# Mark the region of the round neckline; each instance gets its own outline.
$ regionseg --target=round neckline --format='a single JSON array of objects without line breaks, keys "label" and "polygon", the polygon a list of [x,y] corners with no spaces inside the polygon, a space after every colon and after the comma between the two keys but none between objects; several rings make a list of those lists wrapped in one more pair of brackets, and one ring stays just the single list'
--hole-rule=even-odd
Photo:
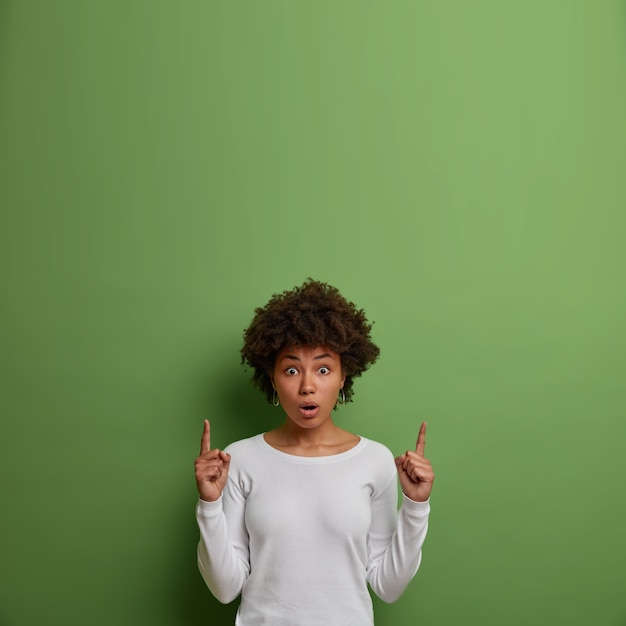
[{"label": "round neckline", "polygon": [[288,453],[278,449],[269,444],[265,439],[265,433],[260,433],[257,437],[258,443],[268,452],[277,457],[299,463],[328,463],[343,460],[357,453],[366,445],[367,441],[364,437],[358,435],[359,441],[349,449],[339,453],[330,455],[312,456],[305,456]]}]

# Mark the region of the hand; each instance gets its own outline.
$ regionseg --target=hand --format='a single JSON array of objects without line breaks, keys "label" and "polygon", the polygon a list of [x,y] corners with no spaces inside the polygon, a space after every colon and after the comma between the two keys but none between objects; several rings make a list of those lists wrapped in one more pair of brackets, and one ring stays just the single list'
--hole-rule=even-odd
[{"label": "hand", "polygon": [[425,440],[426,432],[426,422],[421,424],[417,440],[415,451],[408,451],[395,459],[400,483],[404,494],[413,501],[426,501],[430,496],[434,479],[434,474],[429,460],[424,457]]},{"label": "hand", "polygon": [[211,450],[210,445],[210,424],[208,420],[205,420],[203,433],[201,443],[200,456],[195,459],[195,469],[196,481],[199,495],[201,499],[209,502],[216,501],[221,495],[227,481],[229,467],[231,458],[230,455],[218,449]]}]

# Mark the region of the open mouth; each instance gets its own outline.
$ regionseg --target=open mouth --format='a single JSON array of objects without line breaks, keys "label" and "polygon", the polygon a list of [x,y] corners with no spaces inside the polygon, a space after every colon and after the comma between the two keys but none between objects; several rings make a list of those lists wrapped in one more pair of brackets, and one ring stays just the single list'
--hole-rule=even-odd
[{"label": "open mouth", "polygon": [[304,417],[315,417],[319,410],[319,406],[314,404],[305,404],[299,406],[299,410]]}]

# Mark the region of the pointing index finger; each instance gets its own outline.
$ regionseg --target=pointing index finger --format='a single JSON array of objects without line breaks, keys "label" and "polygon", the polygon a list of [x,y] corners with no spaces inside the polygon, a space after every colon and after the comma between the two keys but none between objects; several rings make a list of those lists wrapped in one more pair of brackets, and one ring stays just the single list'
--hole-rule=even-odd
[{"label": "pointing index finger", "polygon": [[210,424],[208,420],[204,420],[204,428],[202,436],[201,443],[200,453],[203,454],[210,451]]},{"label": "pointing index finger", "polygon": [[425,447],[426,429],[427,425],[426,421],[421,424],[416,444],[416,450],[415,448],[416,453],[422,456],[424,455]]}]

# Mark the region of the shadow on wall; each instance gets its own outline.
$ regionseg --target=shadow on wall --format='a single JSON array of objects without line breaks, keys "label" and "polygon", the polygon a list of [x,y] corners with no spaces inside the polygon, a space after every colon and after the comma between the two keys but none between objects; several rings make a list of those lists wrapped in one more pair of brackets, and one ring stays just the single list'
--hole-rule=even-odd
[{"label": "shadow on wall", "polygon": [[[202,411],[211,420],[213,443],[220,448],[233,441],[271,429],[282,421],[282,410],[267,403],[264,396],[250,384],[251,372],[245,370],[235,362],[232,368],[225,368],[223,378],[217,379],[213,376],[199,382],[198,396]],[[181,626],[198,626],[202,624],[213,624],[217,626],[226,626],[234,623],[239,600],[224,606],[214,598],[203,581],[197,567],[195,556],[198,539],[198,531],[193,514],[193,503],[189,515],[184,513],[185,525],[179,536],[184,539],[178,547],[181,557],[177,569],[178,591]],[[224,440],[225,435],[219,431],[219,422],[228,423],[228,441]],[[227,362],[233,360],[230,355],[212,355],[212,360]]]}]

